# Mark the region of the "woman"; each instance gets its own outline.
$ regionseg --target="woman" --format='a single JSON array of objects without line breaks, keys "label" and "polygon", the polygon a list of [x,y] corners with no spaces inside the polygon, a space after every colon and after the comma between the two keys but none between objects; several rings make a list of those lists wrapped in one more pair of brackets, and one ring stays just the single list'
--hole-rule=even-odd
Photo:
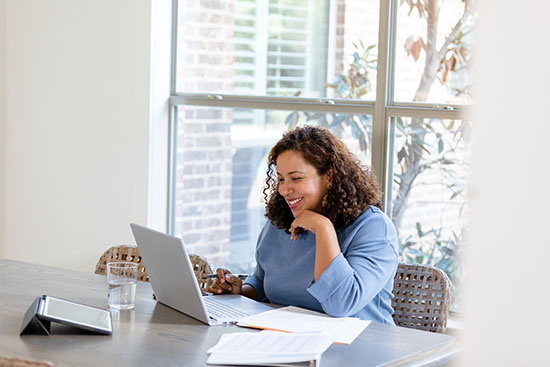
[{"label": "woman", "polygon": [[266,201],[266,215],[269,220],[262,229],[257,242],[255,272],[244,283],[227,269],[217,269],[218,277],[209,290],[214,293],[239,293],[253,299],[277,304],[297,306],[323,312],[336,317],[352,316],[393,325],[391,301],[393,281],[398,262],[396,231],[391,221],[380,209],[381,194],[374,176],[362,166],[345,145],[326,129],[306,126],[287,132],[272,149],[268,157],[268,166],[264,197]]}]

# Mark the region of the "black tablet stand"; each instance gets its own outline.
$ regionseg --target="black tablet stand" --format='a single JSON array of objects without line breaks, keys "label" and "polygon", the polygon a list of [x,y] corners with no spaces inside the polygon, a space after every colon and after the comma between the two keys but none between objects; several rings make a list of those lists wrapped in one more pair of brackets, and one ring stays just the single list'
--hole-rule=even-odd
[{"label": "black tablet stand", "polygon": [[37,297],[25,313],[20,334],[21,335],[33,334],[44,335],[50,335],[50,331],[51,321],[40,318],[39,310],[39,306],[43,297]]}]

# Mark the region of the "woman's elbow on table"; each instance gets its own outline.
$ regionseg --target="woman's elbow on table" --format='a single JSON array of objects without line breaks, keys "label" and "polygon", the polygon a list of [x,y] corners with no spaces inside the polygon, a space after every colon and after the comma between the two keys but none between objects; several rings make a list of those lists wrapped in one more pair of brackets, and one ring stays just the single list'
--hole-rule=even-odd
[{"label": "woman's elbow on table", "polygon": [[356,314],[364,308],[368,301],[359,295],[360,292],[350,292],[353,293],[347,296],[336,295],[336,294],[330,297],[321,304],[321,306],[326,314],[332,317],[347,317],[352,316]]}]

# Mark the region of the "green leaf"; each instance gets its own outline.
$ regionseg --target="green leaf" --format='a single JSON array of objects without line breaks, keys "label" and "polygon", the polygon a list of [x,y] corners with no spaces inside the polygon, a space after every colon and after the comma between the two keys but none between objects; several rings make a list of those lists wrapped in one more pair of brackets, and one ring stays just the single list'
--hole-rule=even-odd
[{"label": "green leaf", "polygon": [[454,259],[448,258],[442,258],[440,261],[435,264],[436,267],[448,273],[451,271],[454,264]]},{"label": "green leaf", "polygon": [[446,255],[450,256],[454,256],[455,255],[455,251],[452,249],[448,247],[443,246],[439,246],[438,249],[440,251]]},{"label": "green leaf", "polygon": [[400,162],[407,157],[407,152],[405,148],[406,147],[402,147],[400,151],[399,151],[397,155],[398,159],[398,163],[402,163]]},{"label": "green leaf", "polygon": [[295,128],[299,120],[299,113],[295,111],[288,115],[286,119],[285,120],[285,124],[289,125],[289,129],[292,130]]},{"label": "green leaf", "polygon": [[408,254],[412,256],[420,257],[424,257],[426,254],[423,253],[423,252],[416,248],[408,248],[407,251]]},{"label": "green leaf", "polygon": [[[401,136],[407,136],[408,134],[406,130],[402,123],[397,122],[396,125],[396,127],[399,133],[401,133]],[[398,135],[399,137],[399,134]]]},{"label": "green leaf", "polygon": [[346,118],[346,114],[338,114],[330,124],[329,127],[331,129],[335,127],[340,125]]},{"label": "green leaf", "polygon": [[315,120],[317,120],[326,113],[321,112],[317,112],[311,115],[310,119]]},{"label": "green leaf", "polygon": [[430,125],[432,124],[426,123],[424,125],[426,130],[428,130],[432,132],[435,132],[434,128]]},{"label": "green leaf", "polygon": [[422,231],[421,224],[420,222],[416,222],[416,229],[419,237],[423,237],[424,236],[424,232]]},{"label": "green leaf", "polygon": [[457,196],[461,194],[464,190],[460,190],[455,192],[451,195],[450,200],[451,200],[455,198]]},{"label": "green leaf", "polygon": [[358,128],[356,123],[352,123],[351,125],[351,129],[352,135],[356,140],[360,138],[361,132],[359,128]]},{"label": "green leaf", "polygon": [[366,152],[368,148],[368,143],[366,137],[365,139],[365,135],[362,131],[359,138],[358,137],[360,149],[362,152]]},{"label": "green leaf", "polygon": [[442,153],[444,149],[444,143],[442,139],[439,139],[438,146],[438,153]]},{"label": "green leaf", "polygon": [[418,142],[417,141],[417,145],[428,154],[431,155],[431,152],[423,145],[425,144],[422,144]]},{"label": "green leaf", "polygon": [[443,165],[451,165],[456,164],[456,161],[450,159],[444,158],[440,160],[439,159],[439,163]]},{"label": "green leaf", "polygon": [[359,115],[360,120],[362,121],[363,125],[364,126],[366,130],[370,127],[372,119],[371,116],[373,115]]}]

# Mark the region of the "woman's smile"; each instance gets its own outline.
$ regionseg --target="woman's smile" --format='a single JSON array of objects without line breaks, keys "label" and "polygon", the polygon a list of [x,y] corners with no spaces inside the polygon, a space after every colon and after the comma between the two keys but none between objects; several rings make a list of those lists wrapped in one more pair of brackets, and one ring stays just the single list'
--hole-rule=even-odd
[{"label": "woman's smile", "polygon": [[287,150],[279,155],[277,159],[278,191],[281,196],[285,199],[295,218],[305,210],[312,210],[321,213],[322,199],[327,192],[327,179],[326,175],[320,175],[312,165],[304,159],[301,153],[291,150]]},{"label": "woman's smile", "polygon": [[291,210],[297,209],[299,205],[303,198],[297,198],[295,199],[287,199],[287,202]]}]

